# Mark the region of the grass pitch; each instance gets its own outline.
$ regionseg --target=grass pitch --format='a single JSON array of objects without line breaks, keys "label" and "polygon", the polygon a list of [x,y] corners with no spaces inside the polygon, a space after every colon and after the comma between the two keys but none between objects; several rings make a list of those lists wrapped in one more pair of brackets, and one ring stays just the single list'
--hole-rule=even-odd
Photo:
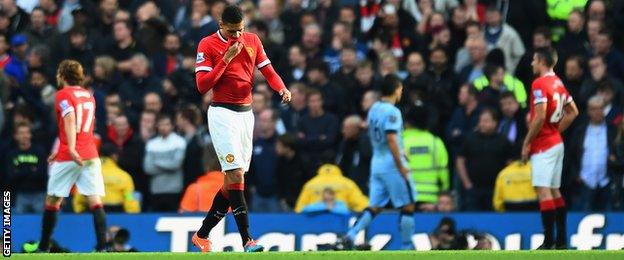
[{"label": "grass pitch", "polygon": [[170,259],[204,259],[208,258],[221,260],[236,259],[273,260],[284,260],[288,259],[305,260],[333,260],[354,259],[371,260],[375,259],[392,260],[416,259],[421,260],[446,260],[450,259],[473,260],[505,259],[503,260],[538,259],[597,260],[624,259],[624,250],[614,251],[595,250],[591,251],[577,251],[568,250],[564,251],[378,251],[374,252],[368,251],[344,251],[336,252],[332,251],[314,252],[282,252],[246,253],[211,253],[207,254],[195,253],[83,253],[61,254],[15,254],[11,257],[17,259],[41,260],[60,259],[129,259],[147,259],[151,260]]}]

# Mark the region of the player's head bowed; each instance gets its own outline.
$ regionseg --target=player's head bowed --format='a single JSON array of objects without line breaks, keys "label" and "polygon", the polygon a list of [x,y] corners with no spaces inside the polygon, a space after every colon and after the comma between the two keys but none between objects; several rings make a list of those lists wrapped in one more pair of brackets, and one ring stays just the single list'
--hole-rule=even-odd
[{"label": "player's head bowed", "polygon": [[59,88],[65,86],[81,86],[84,81],[84,71],[82,65],[78,61],[72,60],[63,60],[59,65],[57,71],[57,81]]},{"label": "player's head bowed", "polygon": [[242,33],[244,29],[243,17],[243,13],[240,7],[233,5],[227,5],[223,11],[220,23],[220,28],[226,37],[231,37],[238,38]]}]

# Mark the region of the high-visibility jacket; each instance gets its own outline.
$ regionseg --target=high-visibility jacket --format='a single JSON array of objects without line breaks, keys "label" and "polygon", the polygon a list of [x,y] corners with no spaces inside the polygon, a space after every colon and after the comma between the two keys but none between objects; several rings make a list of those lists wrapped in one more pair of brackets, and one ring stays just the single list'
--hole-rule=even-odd
[{"label": "high-visibility jacket", "polygon": [[419,202],[436,203],[439,191],[444,191],[449,189],[448,154],[444,144],[440,138],[425,130],[411,128],[403,131],[403,141],[408,162],[412,178],[415,184],[415,188],[417,192],[416,201]]},{"label": "high-visibility jacket", "polygon": [[182,198],[180,205],[179,212],[208,212],[212,205],[214,198],[223,186],[224,180],[224,173],[217,171],[211,171],[201,176],[194,182],[189,185]]},{"label": "high-visibility jacket", "polygon": [[368,205],[368,198],[364,195],[355,182],[348,178],[343,176],[342,172],[338,166],[331,164],[323,164],[318,170],[317,175],[308,181],[304,186],[297,200],[294,212],[301,213],[305,207],[322,200],[322,196],[324,188],[331,188],[335,193],[335,200],[345,202],[350,211],[359,212],[365,209]]},{"label": "high-visibility jacket", "polygon": [[495,188],[493,198],[493,206],[496,211],[505,211],[505,204],[525,204],[535,202],[537,201],[537,195],[533,186],[532,185],[531,168],[530,163],[524,164],[517,160],[502,170],[497,177],[495,184]]},{"label": "high-visibility jacket", "polygon": [[[107,157],[103,157],[101,169],[105,187],[105,195],[102,199],[102,203],[106,206],[123,206],[125,213],[140,213],[140,205],[138,201],[134,196],[134,183],[131,176],[117,165],[113,160]],[[88,202],[86,197],[80,194],[74,194],[73,206],[75,213],[80,213],[86,211]]]},{"label": "high-visibility jacket", "polygon": [[588,0],[546,0],[547,8],[547,13],[550,18],[554,20],[567,20],[572,10],[578,8],[582,9],[587,4]]},{"label": "high-visibility jacket", "polygon": [[[510,74],[506,73],[504,75],[503,83],[505,86],[507,91],[514,93],[515,98],[520,104],[522,108],[526,108],[527,102],[527,93],[525,89],[524,84],[518,79]],[[485,75],[482,75],[474,80],[473,84],[478,91],[482,91],[485,87],[489,86],[489,81]]]}]

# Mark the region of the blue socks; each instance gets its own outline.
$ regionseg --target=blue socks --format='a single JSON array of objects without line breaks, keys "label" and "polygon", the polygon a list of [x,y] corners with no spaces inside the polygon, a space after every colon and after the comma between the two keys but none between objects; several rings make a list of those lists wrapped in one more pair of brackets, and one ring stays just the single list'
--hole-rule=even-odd
[{"label": "blue socks", "polygon": [[354,226],[348,231],[347,236],[351,241],[354,241],[357,234],[360,231],[366,228],[370,223],[374,217],[371,210],[367,208],[362,214],[356,222]]},{"label": "blue socks", "polygon": [[399,229],[401,238],[401,250],[413,250],[413,244],[411,238],[414,232],[415,228],[415,222],[414,218],[413,213],[401,212],[400,217],[400,225]]}]

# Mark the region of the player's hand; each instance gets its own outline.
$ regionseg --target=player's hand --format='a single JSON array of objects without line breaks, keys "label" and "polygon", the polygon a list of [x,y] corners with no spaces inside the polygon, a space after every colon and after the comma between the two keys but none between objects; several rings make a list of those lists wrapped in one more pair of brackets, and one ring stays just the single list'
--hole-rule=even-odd
[{"label": "player's hand", "polygon": [[409,169],[408,169],[404,167],[400,167],[399,172],[400,170],[401,175],[406,179],[410,178],[409,177],[409,173],[410,173]]},{"label": "player's hand", "polygon": [[71,157],[74,162],[80,166],[83,166],[84,164],[82,159],[76,150],[71,150],[70,148],[69,152]]},{"label": "player's hand", "polygon": [[57,152],[52,152],[47,159],[48,163],[51,164],[55,159],[57,155]]},{"label": "player's hand", "polygon": [[241,51],[243,47],[243,45],[237,41],[238,42],[234,42],[227,50],[224,55],[224,56],[223,60],[227,63],[230,63],[232,59],[236,57]]},{"label": "player's hand", "polygon": [[282,99],[282,103],[289,103],[291,100],[291,92],[287,89],[285,88],[279,92],[279,96],[280,95]]},{"label": "player's hand", "polygon": [[530,145],[524,144],[522,148],[521,157],[521,162],[523,163],[527,163],[528,161],[530,150]]}]

